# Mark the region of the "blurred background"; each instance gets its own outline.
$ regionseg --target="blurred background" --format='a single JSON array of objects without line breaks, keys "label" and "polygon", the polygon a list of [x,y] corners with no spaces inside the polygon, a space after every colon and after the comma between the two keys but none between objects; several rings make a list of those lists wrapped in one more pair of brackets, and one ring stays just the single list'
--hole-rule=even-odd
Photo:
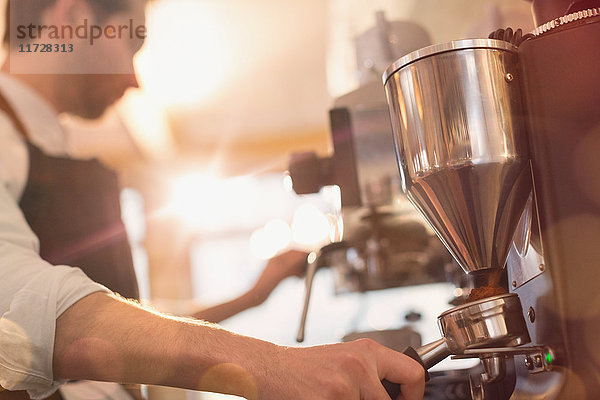
[{"label": "blurred background", "polygon": [[[300,196],[294,193],[287,171],[291,154],[310,151],[324,157],[333,152],[328,113],[337,99],[371,82],[380,82],[382,69],[373,58],[360,57],[360,36],[377,25],[377,14],[389,21],[408,21],[418,24],[429,37],[430,44],[473,37],[485,37],[499,27],[514,26],[533,30],[528,1],[520,0],[376,0],[367,2],[356,0],[152,0],[147,6],[148,41],[135,59],[140,88],[131,91],[99,121],[86,122],[64,115],[72,153],[80,157],[98,157],[121,173],[123,213],[132,244],[142,298],[159,309],[181,314],[232,298],[250,288],[269,257],[290,248],[312,251],[344,236],[340,189],[329,185],[317,193]],[[306,345],[334,342],[353,331],[391,329],[413,324],[426,342],[439,336],[433,321],[453,294],[454,285],[444,283],[335,295],[333,271],[324,270],[315,276],[311,311],[308,320]],[[236,332],[293,346],[304,297],[304,281],[293,277],[280,285],[266,303],[222,323]],[[228,397],[151,387],[151,398],[223,399]],[[415,42],[409,31],[399,31],[394,40],[407,43],[408,53]],[[405,317],[413,312],[423,317],[412,322]]]}]

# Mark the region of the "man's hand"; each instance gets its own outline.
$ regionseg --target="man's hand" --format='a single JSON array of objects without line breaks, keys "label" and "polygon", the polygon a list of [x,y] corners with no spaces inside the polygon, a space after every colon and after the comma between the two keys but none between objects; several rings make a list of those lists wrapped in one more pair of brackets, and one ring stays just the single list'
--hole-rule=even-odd
[{"label": "man's hand", "polygon": [[251,291],[255,305],[262,304],[281,281],[289,277],[294,276],[299,277],[303,275],[306,269],[307,258],[308,254],[304,252],[293,250],[289,250],[270,259]]},{"label": "man's hand", "polygon": [[200,310],[191,315],[195,318],[215,323],[218,323],[230,317],[248,309],[262,304],[281,281],[290,276],[300,276],[306,271],[306,264],[307,254],[303,252],[291,250],[270,259],[262,273],[253,287],[248,291],[240,296],[229,301]]},{"label": "man's hand", "polygon": [[308,348],[286,348],[282,350],[280,373],[273,373],[273,380],[269,385],[265,399],[274,399],[355,400],[389,400],[390,398],[380,382],[385,379],[401,385],[401,393],[396,400],[415,400],[422,399],[425,385],[424,371],[421,365],[409,357],[382,346],[371,340],[364,339],[353,342]]},{"label": "man's hand", "polygon": [[417,400],[422,398],[424,389],[424,371],[420,364],[408,357],[368,340],[306,348],[287,348],[253,338],[237,335],[210,324],[162,315],[104,293],[88,295],[73,305],[57,319],[53,368],[57,380],[80,379],[173,386],[196,390],[217,392],[236,395],[252,400],[390,400],[381,383],[384,379],[401,385],[401,395],[396,400]]}]

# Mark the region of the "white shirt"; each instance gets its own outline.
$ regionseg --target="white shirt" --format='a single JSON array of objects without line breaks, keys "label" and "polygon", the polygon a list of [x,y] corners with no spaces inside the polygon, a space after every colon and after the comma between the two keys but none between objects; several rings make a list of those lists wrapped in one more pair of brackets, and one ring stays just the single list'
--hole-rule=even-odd
[{"label": "white shirt", "polygon": [[[109,291],[105,287],[90,280],[80,269],[67,266],[52,266],[40,258],[38,239],[29,227],[18,205],[19,199],[26,184],[28,172],[28,152],[25,143],[8,117],[0,111],[0,387],[11,390],[27,390],[33,399],[45,398],[54,392],[60,383],[53,380],[52,361],[56,319],[73,304],[83,297],[98,291]],[[0,90],[12,106],[27,130],[33,143],[48,155],[66,155],[67,145],[57,114],[48,103],[29,87],[4,74],[0,74]]]}]

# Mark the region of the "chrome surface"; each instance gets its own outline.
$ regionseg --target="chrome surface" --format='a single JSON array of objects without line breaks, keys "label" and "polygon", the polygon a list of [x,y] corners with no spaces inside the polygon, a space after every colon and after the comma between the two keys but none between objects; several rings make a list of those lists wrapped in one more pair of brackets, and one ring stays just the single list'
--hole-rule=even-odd
[{"label": "chrome surface", "polygon": [[528,201],[517,227],[513,241],[509,251],[506,264],[509,278],[514,283],[513,287],[518,288],[544,272],[544,263],[542,243],[540,239],[541,235],[540,229],[539,218],[533,192]]},{"label": "chrome surface", "polygon": [[513,357],[517,355],[525,355],[524,364],[528,371],[533,374],[551,371],[553,366],[558,361],[554,352],[549,346],[523,346],[521,347],[504,347],[496,348],[474,349],[467,349],[460,355],[456,355],[451,358],[455,359],[476,358],[483,359],[492,356]]},{"label": "chrome surface", "polygon": [[[461,356],[466,354],[470,357],[477,356],[483,359],[492,357],[498,354],[505,355],[512,351],[514,347],[529,343],[530,339],[524,319],[520,301],[516,294],[505,294],[469,303],[447,310],[438,317],[438,322],[443,338],[415,349],[427,370],[450,355]],[[540,351],[540,348],[529,348],[529,350],[514,349],[515,354],[527,354]],[[493,348],[494,351],[486,351],[485,348]]]},{"label": "chrome surface", "polygon": [[448,347],[453,354],[462,354],[468,349],[479,349],[489,347],[512,347],[521,345],[531,342],[527,329],[520,301],[516,294],[507,294],[492,297],[453,308],[445,312],[438,317],[438,323],[441,331],[448,343]]},{"label": "chrome surface", "polygon": [[308,262],[308,266],[305,278],[305,296],[301,318],[299,327],[296,339],[298,343],[303,342],[305,337],[305,330],[308,310],[309,306],[312,287],[314,276],[317,270],[321,254],[320,250],[316,255],[313,256],[312,260]]},{"label": "chrome surface", "polygon": [[384,73],[382,78],[385,85],[387,80],[398,70],[416,61],[427,57],[433,55],[449,51],[479,48],[501,49],[516,52],[518,47],[508,42],[492,39],[467,39],[465,40],[455,41],[439,44],[435,44],[412,52],[400,58],[388,67]]},{"label": "chrome surface", "polygon": [[505,377],[506,371],[505,358],[499,356],[493,355],[495,356],[485,357],[481,359],[485,372],[482,376],[482,381],[485,383],[490,383],[499,381]]},{"label": "chrome surface", "polygon": [[[468,40],[427,48],[405,57],[393,65],[401,66],[388,78],[385,86],[404,191],[466,272],[490,268],[502,268],[505,264],[512,238],[532,188],[523,108],[521,98],[516,48],[508,43],[492,40]],[[514,78],[511,82],[504,78],[510,73]]]},{"label": "chrome surface", "polygon": [[455,356],[458,358],[481,357],[487,355],[502,354],[508,356],[521,355],[544,354],[548,354],[552,351],[546,346],[523,346],[514,348],[512,347],[493,347],[478,349],[468,349],[464,351],[462,355]]},{"label": "chrome surface", "polygon": [[441,338],[441,339],[419,347],[416,351],[426,369],[428,369],[440,362],[452,354],[448,347],[446,338]]},{"label": "chrome surface", "polygon": [[481,362],[484,368],[484,372],[477,377],[469,376],[469,380],[471,388],[471,398],[474,400],[505,400],[512,399],[516,380],[514,373],[514,359],[500,356],[491,356],[486,358],[482,358]]},{"label": "chrome surface", "polygon": [[485,400],[484,394],[484,390],[482,385],[481,378],[480,376],[476,378],[475,378],[471,375],[469,375],[469,380],[471,392],[471,398],[474,400]]}]

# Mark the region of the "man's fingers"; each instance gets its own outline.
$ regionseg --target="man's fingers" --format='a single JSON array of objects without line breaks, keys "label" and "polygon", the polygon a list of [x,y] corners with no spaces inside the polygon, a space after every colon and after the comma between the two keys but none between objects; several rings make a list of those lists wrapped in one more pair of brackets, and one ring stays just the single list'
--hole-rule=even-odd
[{"label": "man's fingers", "polygon": [[367,391],[363,391],[361,394],[361,399],[366,400],[397,400],[391,398],[387,391],[385,390],[383,386],[379,385],[375,385]]},{"label": "man's fingers", "polygon": [[392,382],[401,383],[401,394],[397,399],[410,400],[421,400],[423,396],[425,384],[425,372],[422,366],[416,361],[405,355],[384,347],[380,349],[379,366],[379,370],[382,375],[379,379],[386,379]]}]

